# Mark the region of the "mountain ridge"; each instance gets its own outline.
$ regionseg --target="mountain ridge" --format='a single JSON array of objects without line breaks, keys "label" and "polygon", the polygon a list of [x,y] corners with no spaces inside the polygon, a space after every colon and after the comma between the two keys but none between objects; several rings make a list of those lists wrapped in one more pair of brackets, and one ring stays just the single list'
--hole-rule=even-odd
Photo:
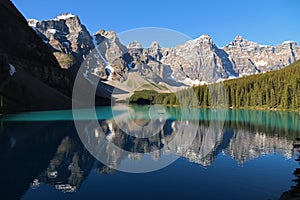
[{"label": "mountain ridge", "polygon": [[[126,46],[121,43],[117,35],[114,31],[101,30],[92,35],[85,28],[84,34],[91,35],[78,43],[88,43],[85,55],[79,54],[84,59],[93,48],[91,37],[94,41],[94,45],[100,45],[100,51],[104,60],[100,66],[93,66],[95,72],[103,74],[108,72],[98,72],[110,66],[113,72],[107,75],[107,78],[114,80],[119,80],[126,76],[125,74],[130,72],[128,66],[135,67],[141,66],[143,70],[150,71],[154,73],[159,72],[160,66],[168,66],[169,74],[167,78],[176,82],[188,85],[213,82],[232,78],[236,78],[280,69],[294,62],[300,58],[300,48],[295,41],[286,41],[275,46],[267,45],[261,45],[255,42],[248,40],[241,36],[237,36],[225,46],[221,48],[216,45],[211,37],[207,34],[202,35],[197,38],[189,40],[184,43],[173,48],[167,48],[161,47],[155,40],[149,48],[144,48],[136,40]],[[85,26],[81,24],[79,17],[70,13],[62,14],[51,20],[42,20],[42,22],[50,25],[58,21],[64,21],[71,20],[75,18],[79,20],[79,26]],[[40,23],[36,20],[28,20],[29,25],[35,23]],[[76,57],[76,52],[65,52],[64,53],[71,54]],[[59,44],[64,44],[64,41],[57,38]],[[73,43],[77,44],[79,40],[75,38]],[[77,59],[77,63],[79,66],[82,60]],[[52,35],[43,35],[49,38]],[[41,29],[36,27],[31,25],[35,29]],[[46,30],[42,29],[44,34]],[[63,30],[57,30],[59,33]],[[157,48],[153,48],[156,44]]]}]

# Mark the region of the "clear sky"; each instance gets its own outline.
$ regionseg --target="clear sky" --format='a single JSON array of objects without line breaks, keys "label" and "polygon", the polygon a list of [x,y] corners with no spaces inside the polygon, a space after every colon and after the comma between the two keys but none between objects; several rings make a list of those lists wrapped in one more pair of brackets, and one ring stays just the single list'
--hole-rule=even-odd
[{"label": "clear sky", "polygon": [[83,24],[85,24],[90,32],[94,33],[100,29],[114,30],[118,33],[134,28],[149,27],[159,27],[173,29],[194,38],[198,37],[203,34],[209,34],[220,48],[233,40],[235,36],[240,35],[250,40],[264,44],[275,45],[281,43],[286,40],[292,40],[300,44],[300,0],[218,0],[175,0],[171,1],[165,0],[131,0],[123,1],[107,0],[103,1],[99,0],[11,0],[26,18],[45,19],[55,18],[58,14],[70,12],[79,16]]}]

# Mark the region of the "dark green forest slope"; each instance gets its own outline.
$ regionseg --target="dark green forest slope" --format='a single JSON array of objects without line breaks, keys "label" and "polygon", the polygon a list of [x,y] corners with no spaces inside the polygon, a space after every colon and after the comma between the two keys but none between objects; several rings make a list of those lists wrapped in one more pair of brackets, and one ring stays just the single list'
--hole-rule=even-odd
[{"label": "dark green forest slope", "polygon": [[[300,109],[300,60],[299,60],[281,70],[269,72],[264,74],[253,75],[237,79],[233,79],[210,85],[195,86],[190,89],[186,89],[175,93],[158,93],[154,91],[138,91],[133,94],[130,99],[131,103],[163,104],[172,106],[181,105],[188,106],[211,107],[251,108],[270,109],[283,109],[296,110]],[[196,96],[197,100],[192,100],[193,93]]]}]

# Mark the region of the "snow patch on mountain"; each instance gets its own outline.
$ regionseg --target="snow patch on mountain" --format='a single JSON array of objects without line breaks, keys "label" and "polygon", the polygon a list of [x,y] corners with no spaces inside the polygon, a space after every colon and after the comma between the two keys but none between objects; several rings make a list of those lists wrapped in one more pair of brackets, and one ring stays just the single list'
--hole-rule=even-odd
[{"label": "snow patch on mountain", "polygon": [[15,75],[13,74],[17,72],[16,71],[15,67],[11,64],[9,64],[10,69],[9,70],[10,75],[12,76]]},{"label": "snow patch on mountain", "polygon": [[48,32],[52,34],[56,34],[54,33],[59,32],[55,29],[47,29],[47,33]]},{"label": "snow patch on mountain", "polygon": [[75,17],[76,16],[70,13],[66,13],[64,14],[59,15],[54,19],[60,20],[64,20]]},{"label": "snow patch on mountain", "polygon": [[112,65],[107,65],[105,68],[108,73],[108,80],[112,80],[112,73],[114,72],[114,68],[112,67],[110,66]]},{"label": "snow patch on mountain", "polygon": [[36,27],[36,25],[39,21],[35,19],[28,19],[27,21],[30,27],[31,26],[32,27]]},{"label": "snow patch on mountain", "polygon": [[263,60],[259,60],[261,61],[256,62],[256,65],[260,67],[261,66],[265,66],[269,64],[265,61]]},{"label": "snow patch on mountain", "polygon": [[185,78],[182,82],[185,84],[193,86],[193,85],[197,86],[195,85],[202,85],[209,84],[207,82],[198,80],[196,79],[197,80],[193,80],[189,78]]}]

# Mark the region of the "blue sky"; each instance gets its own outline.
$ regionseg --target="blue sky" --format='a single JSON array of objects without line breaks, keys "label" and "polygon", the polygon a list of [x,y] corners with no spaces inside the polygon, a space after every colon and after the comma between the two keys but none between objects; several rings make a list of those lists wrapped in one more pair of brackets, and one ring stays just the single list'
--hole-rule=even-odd
[{"label": "blue sky", "polygon": [[240,35],[250,40],[264,44],[275,45],[281,43],[286,40],[293,40],[300,44],[300,1],[296,0],[258,0],[240,1],[236,0],[226,1],[209,0],[199,1],[186,0],[176,1],[160,0],[120,1],[78,0],[11,0],[26,18],[47,19],[55,18],[58,14],[70,12],[79,16],[83,24],[85,24],[91,33],[101,29],[114,30],[118,33],[131,29],[145,27],[159,27],[171,29],[181,32],[193,38],[198,37],[203,34],[209,34],[220,48],[233,40],[235,36]]}]

